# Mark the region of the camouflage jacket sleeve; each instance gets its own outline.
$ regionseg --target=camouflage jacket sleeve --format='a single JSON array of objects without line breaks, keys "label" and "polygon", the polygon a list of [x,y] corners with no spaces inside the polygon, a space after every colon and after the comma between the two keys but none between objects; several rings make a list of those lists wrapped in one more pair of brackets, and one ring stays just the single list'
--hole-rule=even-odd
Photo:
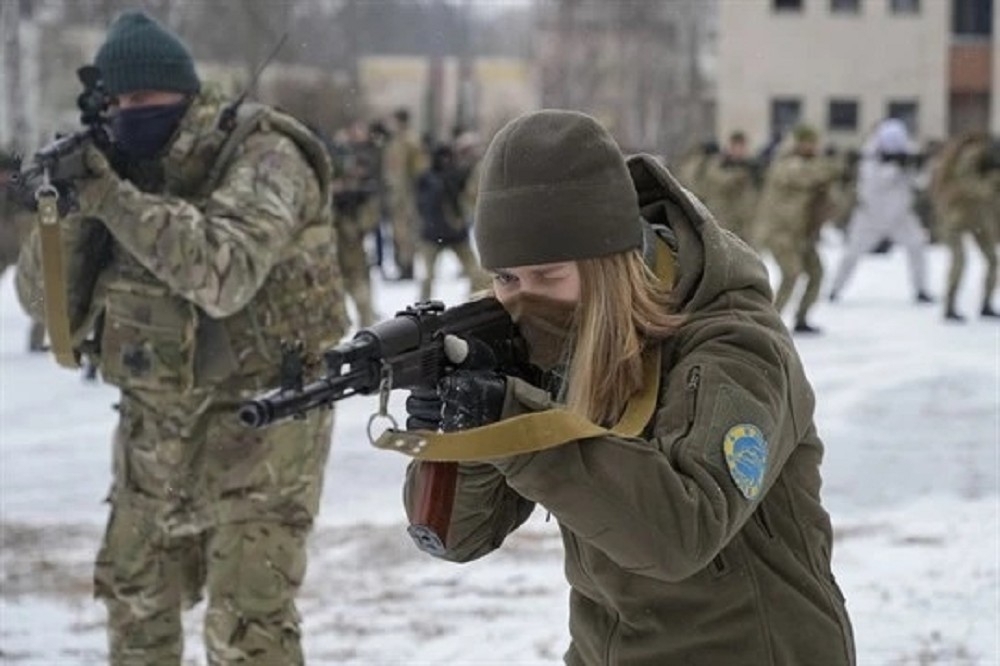
[{"label": "camouflage jacket sleeve", "polygon": [[315,219],[324,207],[316,174],[292,140],[275,133],[259,133],[251,136],[240,148],[220,185],[200,207],[176,197],[145,194],[127,181],[120,181],[96,212],[118,243],[172,290],[214,317],[226,317],[244,308],[260,288],[273,266],[280,260],[306,220]]},{"label": "camouflage jacket sleeve", "polygon": [[[456,497],[449,528],[445,552],[441,558],[458,562],[466,562],[482,557],[499,547],[507,536],[524,522],[533,511],[534,503],[520,496],[508,486],[502,474],[494,466],[484,463],[460,463],[456,490]],[[413,461],[408,468],[404,492],[404,504],[408,516],[413,522],[416,504],[416,480],[422,461]]]},{"label": "camouflage jacket sleeve", "polygon": [[34,320],[40,322],[44,321],[44,309],[43,276],[41,252],[41,239],[37,230],[33,230],[28,236],[19,253],[15,278],[15,286],[18,299],[25,312]]}]

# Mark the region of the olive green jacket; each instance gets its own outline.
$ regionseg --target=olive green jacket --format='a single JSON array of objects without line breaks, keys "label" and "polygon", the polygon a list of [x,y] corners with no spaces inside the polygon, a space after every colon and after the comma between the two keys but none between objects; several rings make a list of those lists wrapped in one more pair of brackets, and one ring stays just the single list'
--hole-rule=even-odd
[{"label": "olive green jacket", "polygon": [[[661,389],[657,412],[642,438],[598,437],[487,464],[462,465],[445,558],[465,562],[492,552],[540,504],[558,520],[565,545],[565,570],[570,586],[570,646],[565,658],[567,664],[651,666],[690,664],[745,666],[855,663],[852,632],[842,596],[831,573],[831,523],[819,499],[822,445],[813,422],[814,396],[787,331],[773,307],[766,269],[750,248],[723,232],[697,201],[687,196],[671,175],[650,157],[638,156],[629,163],[646,220],[667,226],[676,240],[678,272],[675,288],[687,323],[664,346]],[[405,490],[408,511],[413,505],[412,483]]]}]

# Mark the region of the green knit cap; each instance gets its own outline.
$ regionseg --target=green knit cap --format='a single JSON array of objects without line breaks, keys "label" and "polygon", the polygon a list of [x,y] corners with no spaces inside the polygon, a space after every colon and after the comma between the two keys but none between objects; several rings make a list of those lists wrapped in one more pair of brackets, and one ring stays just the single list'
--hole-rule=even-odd
[{"label": "green knit cap", "polygon": [[171,91],[185,93],[196,93],[200,88],[200,82],[195,70],[191,53],[179,38],[143,11],[127,11],[118,16],[109,29],[105,41],[97,53],[95,64],[100,71],[108,94],[115,95],[142,90]]},{"label": "green knit cap", "polygon": [[640,247],[642,242],[642,227],[637,195],[620,149],[608,131],[589,115],[573,111],[545,110],[526,114],[510,122],[494,137],[483,158],[474,229],[477,248],[484,268],[490,269],[542,264],[600,257]]}]

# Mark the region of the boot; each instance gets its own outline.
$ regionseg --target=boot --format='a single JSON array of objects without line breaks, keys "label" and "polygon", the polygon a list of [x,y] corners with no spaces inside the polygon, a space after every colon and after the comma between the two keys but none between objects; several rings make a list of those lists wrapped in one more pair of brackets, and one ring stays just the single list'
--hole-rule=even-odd
[{"label": "boot", "polygon": [[956,323],[965,323],[965,317],[957,313],[957,311],[953,308],[948,308],[945,313],[944,317],[946,321]]},{"label": "boot", "polygon": [[412,281],[414,278],[414,270],[411,264],[410,266],[404,266],[400,267],[397,275],[394,280],[397,281]]},{"label": "boot", "polygon": [[993,309],[990,303],[986,303],[982,308],[980,313],[981,317],[986,318],[1000,318],[1000,313]]},{"label": "boot", "polygon": [[804,320],[799,320],[795,325],[793,329],[794,333],[798,334],[815,335],[820,334],[822,330],[809,324]]},{"label": "boot", "polygon": [[917,292],[915,299],[916,304],[926,304],[935,303],[934,298],[924,291],[922,290]]}]

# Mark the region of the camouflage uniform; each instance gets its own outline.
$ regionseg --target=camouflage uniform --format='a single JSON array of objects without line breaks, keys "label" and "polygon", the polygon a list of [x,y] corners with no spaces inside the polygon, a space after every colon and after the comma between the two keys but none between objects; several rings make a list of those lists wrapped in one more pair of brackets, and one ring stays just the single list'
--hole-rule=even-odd
[{"label": "camouflage uniform", "polygon": [[389,209],[392,220],[392,228],[394,260],[402,278],[412,278],[414,257],[416,248],[417,218],[414,189],[416,181],[423,169],[423,158],[419,142],[405,129],[394,134],[385,147],[383,167],[389,199]]},{"label": "camouflage uniform", "polygon": [[805,273],[807,284],[795,315],[796,328],[805,329],[808,311],[818,298],[823,274],[823,268],[816,246],[822,224],[831,216],[829,188],[840,174],[838,167],[828,160],[820,157],[808,158],[791,152],[779,157],[771,165],[766,179],[758,214],[759,244],[771,252],[780,270],[781,280],[775,295],[775,307],[781,312],[790,298],[800,277]]},{"label": "camouflage uniform", "polygon": [[996,286],[998,261],[996,252],[997,232],[995,204],[1000,190],[1000,170],[985,170],[984,165],[987,158],[988,141],[985,135],[959,140],[963,143],[951,147],[955,152],[948,158],[943,158],[938,167],[940,171],[935,177],[935,216],[940,226],[941,236],[951,255],[951,262],[948,274],[945,304],[945,316],[951,319],[962,319],[956,312],[955,302],[965,267],[964,234],[971,234],[984,257],[987,267],[983,288],[981,315],[995,315],[991,300]]},{"label": "camouflage uniform", "polygon": [[[7,179],[16,167],[15,162],[6,155],[0,153],[0,277],[4,274],[9,267],[16,264],[20,248],[29,233],[35,217],[20,204],[14,191],[7,186]],[[39,322],[32,322],[29,334],[29,351],[40,351],[44,348],[45,326]]]},{"label": "camouflage uniform", "polygon": [[[94,331],[100,341],[99,369],[104,380],[120,387],[109,520],[96,564],[95,593],[107,603],[111,664],[179,664],[182,652],[181,609],[208,593],[205,638],[209,664],[302,664],[296,596],[305,572],[305,540],[318,509],[324,468],[331,440],[332,414],[326,411],[258,432],[240,426],[235,407],[244,399],[279,382],[280,341],[293,338],[303,341],[310,370],[318,352],[336,342],[346,329],[341,277],[334,261],[336,235],[331,220],[329,159],[318,139],[296,121],[263,106],[241,106],[233,131],[219,127],[221,100],[204,92],[193,101],[160,164],[162,172],[138,186],[101,168],[96,178],[78,181],[82,211],[63,219],[64,242],[98,274],[92,292],[82,294],[75,284],[90,282],[77,265],[69,268],[70,301],[87,314],[75,322],[75,341]],[[18,264],[17,289],[22,304],[41,320],[40,238],[33,232]]]},{"label": "camouflage uniform", "polygon": [[752,225],[759,196],[756,180],[755,165],[748,160],[735,160],[725,155],[717,155],[709,158],[703,172],[701,185],[704,191],[705,203],[721,226],[731,231],[749,244],[752,240]]}]

